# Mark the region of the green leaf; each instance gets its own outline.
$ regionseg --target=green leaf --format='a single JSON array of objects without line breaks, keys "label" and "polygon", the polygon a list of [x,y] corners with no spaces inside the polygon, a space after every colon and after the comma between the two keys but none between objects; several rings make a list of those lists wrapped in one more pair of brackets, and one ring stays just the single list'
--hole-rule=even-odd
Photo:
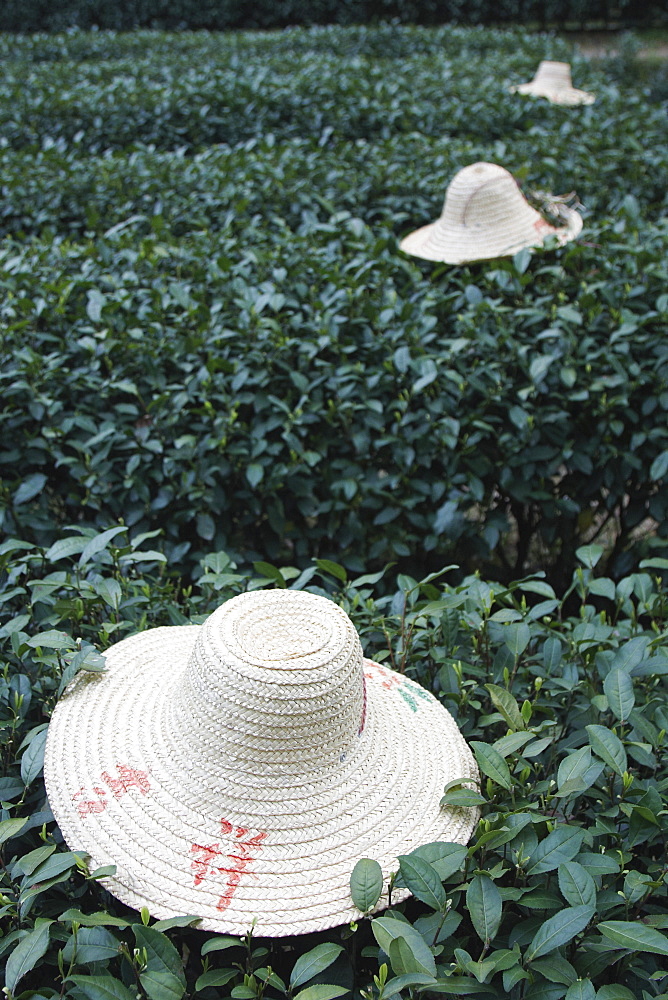
[{"label": "green leaf", "polygon": [[48,950],[50,931],[53,920],[38,919],[33,930],[22,939],[8,957],[5,973],[5,985],[12,994],[15,990],[18,983],[27,973],[31,971]]},{"label": "green leaf", "polygon": [[603,687],[610,709],[620,722],[626,721],[635,704],[635,699],[633,683],[627,671],[619,668],[614,668],[609,671],[604,680]]},{"label": "green leaf", "polygon": [[75,922],[83,926],[105,926],[126,927],[130,925],[130,922],[124,919],[101,911],[90,914],[85,914],[80,910],[72,908],[65,911],[58,919],[63,922]]},{"label": "green leaf", "polygon": [[82,566],[91,561],[94,556],[106,548],[108,543],[119,534],[127,532],[127,528],[123,524],[106,530],[88,540],[86,545],[82,551],[79,562]]},{"label": "green leaf", "polygon": [[599,561],[605,550],[601,545],[589,544],[581,547],[577,549],[575,554],[579,561],[583,563],[588,569],[593,569]]},{"label": "green leaf", "polygon": [[[157,921],[151,925],[153,929],[162,932],[177,927],[183,927],[190,926],[201,920],[201,916],[185,915]],[[98,874],[93,872],[93,875]],[[109,874],[116,874],[114,872]]]},{"label": "green leaf", "polygon": [[381,867],[377,861],[367,858],[361,858],[354,866],[350,880],[350,890],[353,902],[358,909],[365,913],[372,909],[378,901],[383,890],[383,876]]},{"label": "green leaf", "polygon": [[180,956],[174,946],[165,935],[151,927],[135,923],[132,927],[138,948],[146,948],[148,958],[146,971],[141,975],[142,986],[152,1000],[179,1000],[185,990],[186,983]]},{"label": "green leaf", "polygon": [[571,986],[577,979],[577,973],[574,967],[568,961],[558,954],[553,954],[547,957],[535,960],[532,964],[532,970],[538,972],[545,978],[551,982]]},{"label": "green leaf", "polygon": [[13,498],[13,503],[15,507],[28,502],[33,499],[40,493],[47,481],[47,476],[42,473],[34,473],[26,478],[20,485],[16,491]]},{"label": "green leaf", "polygon": [[505,645],[510,651],[516,659],[524,652],[530,640],[531,636],[530,628],[525,622],[513,623],[504,626],[502,633]]},{"label": "green leaf", "polygon": [[196,991],[203,990],[209,987],[218,987],[227,985],[232,979],[239,975],[239,969],[227,969],[219,970],[211,969],[200,975],[196,981],[195,986]]},{"label": "green leaf", "polygon": [[416,959],[410,946],[406,940],[401,936],[390,941],[389,948],[389,958],[392,969],[396,976],[402,976],[416,974],[420,974],[422,967],[418,959]]},{"label": "green leaf", "polygon": [[668,472],[668,450],[663,450],[653,461],[651,465],[649,474],[652,481],[657,481],[663,479]]},{"label": "green leaf", "polygon": [[567,943],[587,926],[594,913],[593,907],[587,906],[577,906],[567,908],[545,921],[535,934],[525,956],[526,961],[530,963],[534,959],[546,955]]},{"label": "green leaf", "polygon": [[594,752],[620,776],[627,770],[627,756],[623,745],[617,736],[604,726],[596,725],[586,725],[586,730],[588,734],[590,744]]},{"label": "green leaf", "polygon": [[19,817],[0,821],[0,845],[19,834],[28,821],[28,817]]},{"label": "green leaf", "polygon": [[342,946],[334,943],[327,942],[317,946],[299,957],[295,963],[290,978],[290,988],[293,990],[312,979],[326,969],[336,960],[343,950]]},{"label": "green leaf", "polygon": [[510,790],[512,786],[512,782],[508,765],[503,757],[489,745],[478,741],[471,741],[470,745],[473,751],[480,770],[503,788]]},{"label": "green leaf", "polygon": [[636,952],[647,952],[653,954],[668,956],[668,936],[655,928],[647,926],[640,922],[611,920],[597,924],[597,929],[604,937],[608,941],[617,947]]},{"label": "green leaf", "polygon": [[140,973],[140,981],[143,988],[151,1000],[180,1000],[185,990],[185,985],[177,974],[168,970],[148,969]]},{"label": "green leaf", "polygon": [[434,842],[429,844],[422,845],[411,852],[407,857],[413,858],[418,857],[429,863],[433,867],[442,882],[462,869],[467,857],[467,849],[461,845],[448,842]]},{"label": "green leaf", "polygon": [[487,945],[493,940],[498,931],[502,916],[502,900],[500,891],[493,881],[486,875],[475,875],[466,891],[466,904],[475,930],[483,943]]},{"label": "green leaf", "polygon": [[55,562],[60,560],[82,552],[89,540],[88,536],[77,535],[65,537],[57,540],[45,553],[45,559],[49,562]]},{"label": "green leaf", "polygon": [[44,760],[44,752],[47,735],[47,730],[43,730],[35,735],[26,748],[21,759],[21,777],[25,785],[29,786],[32,782],[42,771]]},{"label": "green leaf", "polygon": [[72,975],[66,980],[75,984],[88,1000],[135,1000],[135,994],[131,993],[119,980],[110,976],[96,976]]},{"label": "green leaf", "polygon": [[515,699],[510,692],[499,686],[492,684],[486,684],[485,687],[489,691],[492,702],[507,723],[510,729],[514,731],[521,730],[526,730],[526,726],[520,712],[519,707]]},{"label": "green leaf", "polygon": [[421,857],[414,855],[400,855],[398,859],[403,880],[405,885],[415,897],[434,909],[444,912],[447,905],[447,897],[440,879],[432,865]]},{"label": "green leaf", "polygon": [[558,866],[558,879],[560,891],[568,903],[573,906],[584,905],[594,907],[596,903],[596,888],[593,878],[582,865],[574,861],[568,861]]},{"label": "green leaf", "polygon": [[243,947],[244,943],[243,939],[231,936],[225,935],[208,938],[203,944],[201,950],[202,957],[214,951],[225,950],[231,947]]},{"label": "green leaf", "polygon": [[254,489],[261,482],[264,477],[264,467],[258,463],[250,463],[246,469],[246,478],[250,486]]},{"label": "green leaf", "polygon": [[253,567],[256,572],[269,579],[274,580],[278,587],[282,589],[286,588],[286,581],[278,568],[269,563],[262,561],[257,561],[253,563]]},{"label": "green leaf", "polygon": [[527,874],[531,876],[555,870],[563,863],[571,860],[579,853],[584,836],[584,831],[578,828],[563,825],[559,826],[537,845],[531,856]]},{"label": "green leaf", "polygon": [[308,987],[296,994],[293,1000],[333,1000],[344,995],[349,992],[349,988],[334,985],[322,984],[317,984]]},{"label": "green leaf", "polygon": [[344,567],[328,559],[316,559],[315,562],[318,568],[323,572],[333,576],[341,581],[345,583],[347,579],[347,573]]},{"label": "green leaf", "polygon": [[565,996],[565,1000],[596,1000],[596,990],[589,979],[578,980],[570,986]]},{"label": "green leaf", "polygon": [[409,946],[417,967],[410,971],[420,972],[435,977],[436,971],[434,956],[417,930],[411,925],[390,916],[374,918],[371,923],[371,929],[380,948],[389,956],[391,942],[399,937],[404,938]]},{"label": "green leaf", "polygon": [[62,631],[52,629],[41,632],[31,637],[27,641],[27,645],[32,648],[37,648],[66,649],[70,650],[75,648],[76,644],[72,637],[66,633]]}]

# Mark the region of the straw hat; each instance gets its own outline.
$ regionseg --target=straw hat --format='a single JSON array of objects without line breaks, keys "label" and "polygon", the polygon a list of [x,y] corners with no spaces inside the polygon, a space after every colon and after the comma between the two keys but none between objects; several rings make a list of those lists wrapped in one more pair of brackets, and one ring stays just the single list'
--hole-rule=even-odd
[{"label": "straw hat", "polygon": [[[467,842],[477,821],[476,809],[440,806],[444,785],[452,779],[478,780],[475,762],[450,713],[420,685],[364,657],[357,633],[345,612],[328,599],[301,591],[248,592],[225,603],[200,626],[157,627],[123,640],[108,650],[104,674],[79,674],[58,703],[49,726],[44,771],[50,805],[69,846],[90,853],[92,866],[117,865],[116,875],[104,881],[110,891],[132,907],[146,906],[154,916],[197,915],[203,929],[244,934],[255,918],[257,934],[275,936],[322,930],[360,917],[350,897],[349,880],[354,864],[363,856],[378,860],[386,880],[397,867],[397,856],[430,841]],[[393,901],[410,895],[406,889],[393,891]],[[388,906],[386,891],[376,909]]]},{"label": "straw hat", "polygon": [[585,105],[592,104],[596,99],[594,94],[572,87],[570,63],[544,60],[541,61],[534,77],[531,82],[512,87],[509,91],[547,98],[551,103],[568,106]]},{"label": "straw hat", "polygon": [[549,236],[556,236],[561,245],[573,239],[582,230],[582,218],[576,211],[556,202],[552,207],[565,221],[564,227],[554,227],[528,203],[511,174],[499,165],[481,162],[462,168],[448,186],[440,219],[407,235],[400,243],[401,251],[428,260],[458,264],[512,255],[524,248],[540,246]]}]

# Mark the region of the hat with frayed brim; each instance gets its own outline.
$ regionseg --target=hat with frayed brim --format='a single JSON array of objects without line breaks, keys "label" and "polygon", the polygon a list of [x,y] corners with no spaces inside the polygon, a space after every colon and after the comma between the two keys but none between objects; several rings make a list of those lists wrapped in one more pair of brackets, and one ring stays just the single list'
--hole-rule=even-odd
[{"label": "hat with frayed brim", "polygon": [[582,229],[582,219],[578,212],[562,204],[554,205],[566,225],[556,228],[528,203],[511,174],[501,166],[480,162],[461,169],[448,186],[442,214],[439,219],[407,235],[400,243],[400,249],[407,253],[427,260],[459,264],[513,255],[522,249],[540,246],[552,235],[562,245],[576,237]]},{"label": "hat with frayed brim", "polygon": [[[90,854],[92,867],[116,865],[116,874],[103,880],[109,891],[134,908],[146,907],[156,917],[199,916],[202,929],[243,935],[254,923],[259,935],[277,936],[322,930],[361,917],[350,896],[349,880],[356,861],[367,856],[380,862],[385,881],[398,866],[397,857],[432,841],[467,843],[477,820],[476,808],[441,806],[444,785],[451,780],[479,781],[474,759],[453,718],[434,696],[406,677],[363,657],[359,638],[347,614],[330,600],[304,591],[254,591],[228,600],[201,625],[154,628],[120,641],[108,650],[104,674],[79,673],[56,706],[48,731],[44,773],[50,805],[69,847]],[[407,889],[393,890],[393,901],[409,896]],[[386,890],[375,910],[388,905]]]},{"label": "hat with frayed brim", "polygon": [[572,87],[571,68],[569,63],[545,60],[540,63],[533,80],[527,83],[511,87],[509,92],[542,97],[557,105],[573,106],[593,104],[596,99],[594,94]]}]

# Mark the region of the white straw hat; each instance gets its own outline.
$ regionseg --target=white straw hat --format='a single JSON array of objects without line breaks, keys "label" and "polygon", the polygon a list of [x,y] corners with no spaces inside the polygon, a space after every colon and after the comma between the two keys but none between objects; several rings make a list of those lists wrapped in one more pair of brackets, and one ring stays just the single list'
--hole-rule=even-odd
[{"label": "white straw hat", "polygon": [[439,219],[407,235],[400,243],[400,249],[407,253],[427,260],[458,264],[512,255],[524,248],[540,246],[549,236],[556,236],[561,245],[573,239],[582,230],[582,218],[576,211],[556,201],[552,207],[565,221],[564,227],[554,227],[528,203],[511,174],[502,167],[491,163],[479,162],[459,170],[448,186],[442,213]]},{"label": "white straw hat", "polygon": [[[397,857],[431,841],[467,843],[477,820],[476,809],[440,806],[444,785],[453,779],[479,780],[473,757],[450,713],[420,685],[364,657],[357,633],[345,612],[328,599],[302,591],[253,591],[227,601],[200,626],[157,627],[123,640],[108,650],[105,674],[79,673],[57,705],[49,727],[44,772],[50,805],[69,847],[89,853],[92,866],[117,865],[116,875],[104,881],[111,892],[132,907],[146,906],[154,916],[199,915],[202,929],[244,934],[255,918],[257,934],[275,936],[322,930],[360,917],[348,891],[352,868],[362,856],[378,860],[386,880],[398,868]],[[410,895],[404,888],[393,892],[393,901]],[[388,906],[386,891],[376,909]]]},{"label": "white straw hat", "polygon": [[548,98],[551,103],[569,106],[585,105],[592,104],[596,99],[594,94],[574,88],[572,84],[570,63],[545,60],[541,61],[532,81],[509,88],[511,92]]}]

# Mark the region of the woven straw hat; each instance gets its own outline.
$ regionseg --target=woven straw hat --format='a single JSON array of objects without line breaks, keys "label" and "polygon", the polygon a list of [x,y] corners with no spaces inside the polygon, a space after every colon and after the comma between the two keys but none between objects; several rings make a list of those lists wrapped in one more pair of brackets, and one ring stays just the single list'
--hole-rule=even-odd
[{"label": "woven straw hat", "polygon": [[564,227],[556,227],[547,222],[540,213],[530,206],[511,174],[502,167],[491,163],[479,162],[459,170],[448,186],[442,213],[439,219],[407,235],[399,244],[402,251],[427,260],[458,264],[512,255],[522,249],[542,245],[549,236],[556,236],[561,245],[573,239],[582,230],[582,218],[576,211],[561,204],[555,206],[565,223]]},{"label": "woven straw hat", "polygon": [[[473,758],[450,713],[420,685],[363,657],[360,641],[348,615],[330,600],[304,591],[254,591],[227,601],[200,626],[158,627],[125,639],[109,648],[104,674],[79,674],[58,702],[49,727],[45,758],[45,779],[50,805],[69,846],[89,853],[92,866],[117,865],[116,875],[104,881],[111,892],[135,909],[145,905],[154,916],[199,915],[202,929],[244,934],[255,918],[257,934],[277,936],[321,930],[360,917],[350,898],[349,881],[354,864],[364,856],[378,860],[386,880],[397,867],[397,856],[431,841],[467,842],[477,821],[476,809],[439,806],[445,783],[451,780],[479,778]],[[393,891],[393,901],[410,895],[406,889]],[[388,906],[386,891],[376,909]]]},{"label": "woven straw hat", "polygon": [[592,104],[596,99],[594,94],[574,88],[572,84],[570,63],[545,60],[540,63],[532,82],[509,88],[511,92],[548,98],[551,103],[569,106],[585,105]]}]

